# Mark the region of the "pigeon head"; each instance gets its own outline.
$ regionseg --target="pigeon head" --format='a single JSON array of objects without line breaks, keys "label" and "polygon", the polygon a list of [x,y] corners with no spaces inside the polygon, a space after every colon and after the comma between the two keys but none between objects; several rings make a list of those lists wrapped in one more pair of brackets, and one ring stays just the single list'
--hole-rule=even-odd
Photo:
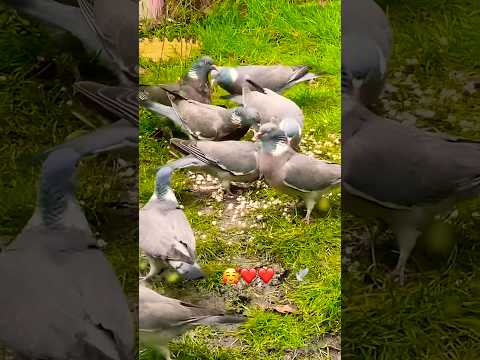
[{"label": "pigeon head", "polygon": [[169,261],[169,265],[173,267],[184,279],[189,280],[196,280],[200,279],[205,278],[205,275],[201,269],[198,263],[195,262],[193,265],[189,264],[185,262],[177,261]]},{"label": "pigeon head", "polygon": [[211,75],[212,79],[212,84],[216,83],[221,85],[224,86],[232,85],[236,81],[238,77],[238,73],[236,69],[235,68],[225,67],[221,67],[212,71]]},{"label": "pigeon head", "polygon": [[[373,40],[366,36],[355,33],[351,33],[342,37],[342,66],[350,75],[350,82],[353,95],[357,94],[364,83],[373,80],[378,80],[384,78],[386,71],[386,60],[379,46]],[[342,79],[342,90],[344,90],[344,85]]]},{"label": "pigeon head", "polygon": [[77,166],[80,159],[80,154],[69,148],[61,148],[50,153],[43,165],[38,196],[38,206],[41,210],[43,223],[47,225],[55,225],[61,217],[67,207],[67,203],[73,197],[75,185],[75,175]]},{"label": "pigeon head", "polygon": [[284,131],[288,139],[289,145],[295,138],[295,141],[299,141],[301,137],[302,133],[302,129],[296,120],[291,118],[283,118],[279,124],[279,128]]},{"label": "pigeon head", "polygon": [[188,77],[195,80],[199,80],[203,82],[208,82],[208,75],[212,70],[216,70],[216,67],[214,63],[213,59],[207,56],[203,56],[193,63],[188,73]]},{"label": "pigeon head", "polygon": [[275,124],[270,122],[271,123],[266,123],[261,126],[256,134],[256,138],[260,140],[263,143],[287,143],[288,141],[287,137],[284,131]]},{"label": "pigeon head", "polygon": [[167,200],[177,202],[176,198],[170,186],[171,180],[171,175],[174,169],[168,165],[162,167],[158,170],[156,175],[155,194],[156,197],[161,200]]},{"label": "pigeon head", "polygon": [[260,116],[257,110],[253,108],[247,107],[237,107],[232,110],[231,118],[232,122],[241,127],[247,127],[254,126],[252,127],[258,126],[260,120]]}]

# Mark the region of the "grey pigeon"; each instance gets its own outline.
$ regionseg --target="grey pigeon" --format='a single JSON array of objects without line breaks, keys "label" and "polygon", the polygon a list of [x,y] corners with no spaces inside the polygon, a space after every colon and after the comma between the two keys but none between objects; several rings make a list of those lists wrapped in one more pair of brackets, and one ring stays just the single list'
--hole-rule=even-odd
[{"label": "grey pigeon", "polygon": [[240,139],[247,133],[251,126],[255,125],[259,120],[259,115],[257,111],[250,107],[238,107],[230,109],[226,109],[222,107],[198,102],[173,93],[167,92],[171,102],[170,106],[166,106],[151,100],[145,92],[140,91],[139,97],[141,105],[154,112],[170,119],[192,139],[207,140],[236,140]]},{"label": "grey pigeon", "polygon": [[197,160],[195,163],[195,170],[207,173],[221,180],[223,188],[230,194],[230,182],[236,182],[249,183],[258,179],[259,175],[256,158],[257,150],[257,144],[249,141],[224,141],[220,142],[210,141],[183,140],[181,139],[173,138],[169,141],[173,147],[186,155],[192,156]]},{"label": "grey pigeon", "polygon": [[102,43],[104,51],[107,53],[116,65],[114,69],[121,83],[125,84],[134,85],[138,85],[138,16],[139,6],[138,1],[130,0],[78,0],[81,11],[90,27],[96,34]]},{"label": "grey pigeon", "polygon": [[203,56],[194,62],[188,72],[179,83],[171,84],[145,85],[140,85],[140,89],[153,101],[170,107],[170,101],[165,90],[166,89],[172,92],[177,93],[181,96],[192,100],[207,104],[211,104],[211,87],[208,78],[211,71],[216,69],[214,62],[209,56]]},{"label": "grey pigeon", "polygon": [[204,277],[200,267],[196,262],[195,247],[195,237],[192,229],[170,186],[171,175],[174,170],[189,164],[189,161],[182,160],[176,162],[176,167],[169,164],[162,167],[157,171],[155,189],[151,198],[144,207],[140,209],[139,218],[140,247],[146,256],[150,265],[150,270],[144,280],[149,280],[169,266],[178,271],[184,278],[192,280]]},{"label": "grey pigeon", "polygon": [[333,187],[340,184],[341,178],[341,166],[320,160],[295,152],[288,144],[287,138],[284,132],[276,124],[268,123],[261,126],[257,134],[257,138],[261,140],[261,149],[258,156],[258,164],[260,172],[270,186],[290,195],[302,198],[305,203],[307,210],[305,220],[308,224],[311,212],[324,193]]},{"label": "grey pigeon", "polygon": [[138,126],[138,106],[138,92],[137,88],[116,86],[110,86],[90,81],[80,81],[73,84],[74,93],[81,94],[83,100],[84,98],[88,103],[93,104],[97,109],[111,119],[116,120],[124,119],[128,121],[134,126]]},{"label": "grey pigeon", "polygon": [[130,0],[78,0],[79,7],[66,5],[53,0],[7,0],[7,3],[24,13],[50,25],[66,30],[81,41],[84,46],[89,52],[98,54],[100,62],[107,67],[117,75],[121,83],[130,84],[138,84],[138,2]]},{"label": "grey pigeon", "polygon": [[63,143],[43,152],[43,154],[48,154],[56,150],[69,148],[75,150],[81,157],[89,156],[125,147],[136,148],[138,147],[138,128],[134,127],[128,122],[124,120],[120,120],[113,124],[96,129],[91,132],[68,140]]},{"label": "grey pigeon", "polygon": [[181,335],[193,327],[201,325],[233,324],[245,322],[244,317],[233,315],[227,315],[220,311],[202,307],[161,295],[150,289],[140,284],[139,291],[139,333],[140,341],[155,346],[166,360],[170,360],[170,352],[168,348],[168,342],[173,338]]},{"label": "grey pigeon", "polygon": [[33,359],[112,359],[121,360],[134,358],[134,334],[133,320],[125,296],[112,268],[96,243],[83,212],[74,195],[75,170],[81,155],[69,148],[52,152],[43,165],[36,207],[33,216],[17,238],[0,255],[0,287],[9,291],[1,291],[2,316],[0,316],[0,342],[24,358]]},{"label": "grey pigeon", "polygon": [[365,107],[350,94],[346,93],[342,95],[343,159],[342,200],[346,209],[364,217],[373,217],[384,221],[392,229],[400,248],[400,255],[394,274],[404,283],[406,263],[419,235],[431,222],[434,216],[450,209],[458,201],[478,196],[480,192],[480,142],[461,139],[430,133],[377,116]]},{"label": "grey pigeon", "polygon": [[212,84],[216,83],[233,95],[241,95],[243,86],[250,86],[245,79],[250,79],[263,88],[267,88],[278,93],[281,93],[286,90],[299,83],[312,80],[318,78],[320,75],[309,73],[310,67],[306,65],[296,66],[274,65],[245,65],[247,66],[229,67],[219,67],[211,73]]},{"label": "grey pigeon", "polygon": [[268,89],[260,87],[254,82],[248,79],[246,82],[253,86],[254,90],[251,90],[249,86],[244,86],[242,95],[231,99],[234,101],[243,104],[244,106],[253,108],[257,110],[261,119],[254,127],[258,130],[259,125],[271,122],[276,124],[286,133],[289,144],[294,148],[298,150],[302,135],[304,123],[304,117],[303,112],[297,104],[291,100]]},{"label": "grey pigeon", "polygon": [[353,75],[351,80],[355,90],[355,96],[368,106],[374,103],[380,95],[383,89],[391,51],[392,35],[388,20],[382,9],[372,0],[342,0],[342,66]]}]

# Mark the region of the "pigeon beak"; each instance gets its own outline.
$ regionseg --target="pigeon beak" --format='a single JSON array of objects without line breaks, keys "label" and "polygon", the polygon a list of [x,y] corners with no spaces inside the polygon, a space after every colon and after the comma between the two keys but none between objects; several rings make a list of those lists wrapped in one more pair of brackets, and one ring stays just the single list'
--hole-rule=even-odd
[{"label": "pigeon beak", "polygon": [[260,140],[262,138],[263,134],[264,133],[258,132],[257,133],[254,129],[254,136],[255,140]]}]

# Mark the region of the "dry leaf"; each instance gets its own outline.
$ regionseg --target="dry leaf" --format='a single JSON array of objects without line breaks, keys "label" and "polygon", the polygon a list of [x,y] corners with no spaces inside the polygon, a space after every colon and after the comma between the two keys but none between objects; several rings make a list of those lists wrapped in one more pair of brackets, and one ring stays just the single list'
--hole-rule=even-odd
[{"label": "dry leaf", "polygon": [[296,305],[292,304],[286,304],[284,305],[278,305],[273,307],[273,310],[282,314],[293,314],[297,313],[298,309],[298,308]]}]

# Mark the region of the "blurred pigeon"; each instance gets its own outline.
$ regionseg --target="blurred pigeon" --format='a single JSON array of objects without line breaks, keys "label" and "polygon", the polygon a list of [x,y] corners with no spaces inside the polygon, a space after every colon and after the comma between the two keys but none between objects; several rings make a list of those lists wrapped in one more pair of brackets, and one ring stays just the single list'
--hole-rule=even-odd
[{"label": "blurred pigeon", "polygon": [[342,97],[343,150],[344,158],[343,162],[342,199],[345,208],[361,216],[378,218],[390,226],[399,244],[400,256],[394,273],[403,285],[406,263],[418,237],[432,221],[434,216],[452,207],[457,201],[478,196],[480,192],[480,142],[461,139],[430,133],[377,116],[355,99],[352,94],[344,93]]},{"label": "blurred pigeon", "polygon": [[200,103],[211,104],[211,87],[208,80],[208,76],[212,70],[216,69],[214,62],[209,56],[204,56],[195,61],[186,75],[179,83],[173,84],[145,85],[141,85],[140,89],[150,100],[168,106],[172,105],[167,94],[166,90],[176,93],[185,98],[200,102]]},{"label": "blurred pigeon", "polygon": [[89,52],[98,54],[100,62],[106,66],[118,76],[120,82],[126,84],[138,84],[138,2],[130,0],[78,0],[79,7],[66,5],[53,0],[6,0],[7,3],[20,11],[45,23],[66,30],[81,41],[84,46]]},{"label": "blurred pigeon", "polygon": [[261,119],[254,127],[258,130],[259,125],[271,122],[276,124],[286,133],[289,144],[298,151],[304,124],[304,116],[302,111],[297,104],[291,100],[268,89],[261,87],[251,80],[247,78],[246,82],[253,86],[255,90],[251,90],[249,86],[244,86],[242,96],[237,96],[232,98],[233,101],[243,104],[244,106],[253,108],[257,110]]},{"label": "blurred pigeon", "polygon": [[9,291],[1,291],[2,316],[0,316],[0,341],[23,358],[34,359],[111,359],[121,360],[134,358],[134,334],[133,320],[125,296],[112,268],[97,245],[81,208],[74,195],[75,170],[81,155],[71,149],[65,148],[52,152],[43,164],[36,207],[33,216],[19,235],[0,256],[0,287]]},{"label": "blurred pigeon", "polygon": [[134,127],[124,119],[113,124],[96,129],[89,133],[68,140],[63,143],[41,153],[45,155],[57,150],[70,148],[76,151],[79,155],[83,157],[97,154],[125,147],[138,148],[138,128]]},{"label": "blurred pigeon", "polygon": [[172,138],[170,142],[172,146],[180,151],[184,154],[189,155],[200,161],[200,167],[196,161],[195,166],[196,169],[209,174],[221,180],[223,188],[230,194],[230,182],[241,182],[248,183],[257,180],[259,176],[256,157],[257,151],[257,144],[249,141],[221,141],[223,142],[186,140]]},{"label": "blurred pigeon", "polygon": [[220,311],[206,308],[195,305],[161,295],[150,289],[140,284],[139,291],[139,335],[142,342],[150,344],[156,347],[166,360],[170,360],[170,353],[168,347],[168,342],[173,338],[181,335],[193,327],[200,325],[235,324],[244,322],[246,318],[235,315],[227,315]]},{"label": "blurred pigeon", "polygon": [[306,65],[296,66],[274,65],[246,65],[248,66],[228,67],[217,67],[217,70],[213,70],[211,74],[212,84],[218,84],[232,95],[241,95],[243,86],[250,86],[245,79],[250,79],[263,88],[267,88],[280,94],[287,89],[299,83],[312,80],[318,78],[320,75],[309,73],[310,67]]},{"label": "blurred pigeon", "polygon": [[285,132],[278,128],[276,124],[270,123],[262,124],[256,137],[261,140],[261,149],[258,156],[258,163],[260,172],[264,177],[267,183],[271,186],[290,195],[300,197],[304,200],[307,209],[307,213],[304,220],[309,224],[311,211],[324,193],[336,185],[340,185],[341,171],[341,166],[337,164],[333,164],[320,160],[295,152],[288,144]]},{"label": "blurred pigeon", "polygon": [[138,1],[130,0],[78,0],[81,11],[90,27],[96,34],[100,40],[106,53],[107,53],[116,65],[114,69],[122,84],[127,84],[131,86],[138,84],[138,18],[139,6]]},{"label": "blurred pigeon", "polygon": [[342,66],[353,74],[352,80],[355,90],[355,95],[367,106],[373,104],[379,97],[383,89],[391,50],[392,34],[388,20],[383,11],[373,0],[342,0]]},{"label": "blurred pigeon", "polygon": [[170,187],[171,175],[174,170],[190,164],[188,160],[181,160],[173,166],[169,164],[162,167],[157,171],[156,177],[155,190],[151,198],[144,207],[140,209],[139,218],[140,247],[148,259],[150,266],[150,270],[144,280],[148,281],[169,265],[180,273],[184,278],[192,280],[205,277],[196,261],[194,233],[183,211],[179,205],[173,191]]},{"label": "blurred pigeon", "polygon": [[90,81],[81,81],[74,83],[73,88],[76,94],[81,94],[82,98],[95,105],[96,108],[113,120],[117,120],[124,119],[130,122],[133,126],[138,126],[138,92],[137,88],[130,87],[110,86]]},{"label": "blurred pigeon", "polygon": [[237,140],[242,138],[248,131],[252,125],[259,121],[259,114],[255,109],[248,107],[238,107],[230,109],[226,109],[222,107],[203,103],[185,98],[177,94],[168,92],[167,96],[170,98],[171,106],[166,106],[151,100],[146,93],[140,91],[139,98],[142,105],[152,111],[170,119],[188,135],[191,139],[208,140]]}]

